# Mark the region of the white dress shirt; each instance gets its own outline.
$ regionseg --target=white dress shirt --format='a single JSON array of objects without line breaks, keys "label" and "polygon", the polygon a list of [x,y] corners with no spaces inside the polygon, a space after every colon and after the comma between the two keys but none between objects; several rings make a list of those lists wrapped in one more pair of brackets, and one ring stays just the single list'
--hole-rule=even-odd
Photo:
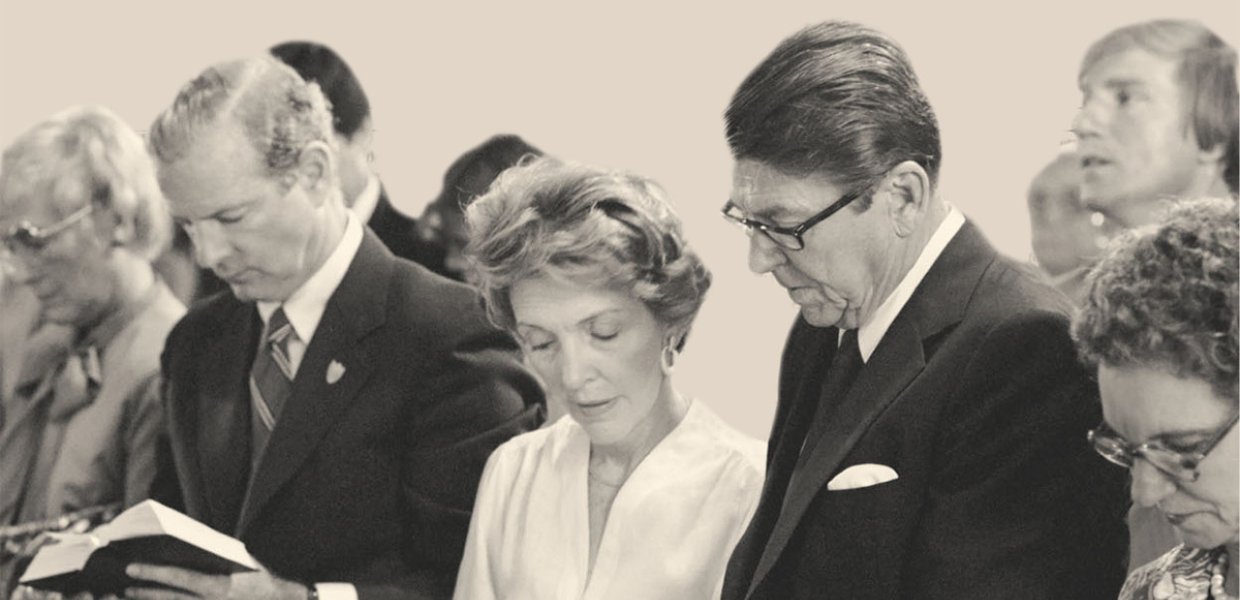
[{"label": "white dress shirt", "polygon": [[858,328],[858,347],[863,360],[867,362],[889,328],[948,244],[965,222],[964,215],[953,206],[949,205],[949,211],[920,253],[916,261],[897,286],[876,310],[869,320]]},{"label": "white dress shirt", "polygon": [[[323,315],[329,300],[342,281],[359,249],[363,238],[362,225],[354,214],[348,214],[344,232],[339,243],[320,268],[283,302],[258,302],[257,307],[265,329],[268,321],[277,308],[283,306],[285,314],[296,335],[288,344],[288,354],[294,376]],[[321,600],[357,600],[356,588],[350,583],[316,583],[315,587]]]},{"label": "white dress shirt", "polygon": [[368,223],[376,208],[379,200],[381,189],[381,184],[377,175],[372,174],[367,183],[367,184],[355,199],[350,208],[351,212],[358,217],[363,224]]}]

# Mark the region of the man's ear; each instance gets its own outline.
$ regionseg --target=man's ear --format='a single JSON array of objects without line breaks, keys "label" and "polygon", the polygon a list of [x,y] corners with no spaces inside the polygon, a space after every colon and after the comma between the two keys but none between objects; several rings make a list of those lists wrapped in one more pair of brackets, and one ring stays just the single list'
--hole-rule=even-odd
[{"label": "man's ear", "polygon": [[902,238],[912,234],[924,218],[933,193],[929,176],[920,165],[912,161],[904,161],[891,168],[881,184],[878,193],[884,194],[887,198],[885,206],[896,234]]},{"label": "man's ear", "polygon": [[335,181],[335,166],[334,157],[329,146],[321,141],[312,141],[298,155],[297,165],[294,171],[298,180],[307,191],[312,192],[310,196],[316,200],[329,198]]}]

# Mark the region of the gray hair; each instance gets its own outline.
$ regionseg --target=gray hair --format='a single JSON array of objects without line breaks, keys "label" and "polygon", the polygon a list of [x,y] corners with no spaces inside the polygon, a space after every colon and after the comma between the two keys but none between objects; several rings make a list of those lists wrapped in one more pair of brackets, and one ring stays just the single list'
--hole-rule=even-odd
[{"label": "gray hair", "polygon": [[4,151],[0,169],[0,203],[9,204],[17,199],[35,196],[46,199],[61,218],[67,216],[89,202],[97,202],[133,226],[133,236],[125,242],[125,246],[152,260],[165,249],[171,234],[171,221],[155,176],[154,166],[141,137],[112,112],[102,107],[87,106],[67,109],[39,123],[19,137]]},{"label": "gray hair", "polygon": [[295,166],[301,151],[315,140],[332,146],[332,121],[328,104],[317,84],[304,81],[293,69],[269,56],[219,63],[208,68],[182,88],[171,106],[155,119],[150,132],[151,150],[161,163],[170,164],[182,158],[197,139],[227,116],[239,124],[273,176],[281,175]]}]

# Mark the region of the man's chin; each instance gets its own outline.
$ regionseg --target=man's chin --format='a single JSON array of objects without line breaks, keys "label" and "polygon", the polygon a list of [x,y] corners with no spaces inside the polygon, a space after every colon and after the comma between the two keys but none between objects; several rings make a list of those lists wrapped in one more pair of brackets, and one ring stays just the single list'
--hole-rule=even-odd
[{"label": "man's chin", "polygon": [[229,282],[228,284],[232,292],[237,299],[243,302],[250,302],[263,301],[267,299],[253,283],[235,283]]},{"label": "man's chin", "polygon": [[833,308],[825,309],[821,306],[816,305],[812,306],[801,306],[800,311],[803,318],[806,322],[813,326],[822,328],[833,327],[847,328],[846,317],[846,312]]},{"label": "man's chin", "polygon": [[1122,195],[1120,191],[1111,186],[1098,183],[1092,184],[1086,183],[1081,185],[1080,190],[1080,201],[1082,206],[1089,210],[1096,211],[1107,211],[1121,201]]}]

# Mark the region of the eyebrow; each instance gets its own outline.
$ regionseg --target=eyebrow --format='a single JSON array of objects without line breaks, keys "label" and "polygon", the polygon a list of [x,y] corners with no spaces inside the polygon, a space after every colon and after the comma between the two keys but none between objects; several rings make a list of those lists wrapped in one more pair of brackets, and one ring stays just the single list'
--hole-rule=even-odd
[{"label": "eyebrow", "polygon": [[1149,82],[1136,76],[1125,76],[1106,79],[1101,83],[1102,87],[1109,89],[1144,88],[1149,87]]},{"label": "eyebrow", "polygon": [[198,218],[192,218],[186,215],[172,214],[173,221],[178,224],[183,224],[210,219],[218,219],[219,216],[230,211],[249,206],[258,201],[257,197],[240,201],[236,203],[219,208],[211,213]]},{"label": "eyebrow", "polygon": [[[622,313],[625,311],[620,308],[607,308],[591,314],[577,321],[575,325],[580,326],[596,320],[603,316],[607,316],[613,313]],[[542,326],[522,321],[516,321],[516,327],[528,327],[544,331],[548,331],[548,329]]]},{"label": "eyebrow", "polygon": [[[1149,87],[1150,82],[1139,75],[1120,75],[1109,77],[1101,81],[1096,84],[1096,86],[1111,90],[1125,88],[1139,88]],[[1089,92],[1090,80],[1084,78],[1078,79],[1078,88],[1080,92],[1085,93]]]},{"label": "eyebrow", "polygon": [[1212,429],[1208,428],[1202,428],[1166,431],[1155,434],[1147,437],[1143,440],[1135,441],[1126,437],[1110,424],[1104,421],[1106,428],[1117,435],[1120,435],[1126,441],[1131,444],[1137,445],[1154,441],[1171,441],[1177,438],[1185,438],[1200,437],[1204,439],[1216,432]]},{"label": "eyebrow", "polygon": [[748,218],[755,221],[770,223],[788,215],[788,211],[785,207],[779,206],[770,206],[751,211],[747,211],[740,206],[735,200],[729,199],[729,202]]}]

